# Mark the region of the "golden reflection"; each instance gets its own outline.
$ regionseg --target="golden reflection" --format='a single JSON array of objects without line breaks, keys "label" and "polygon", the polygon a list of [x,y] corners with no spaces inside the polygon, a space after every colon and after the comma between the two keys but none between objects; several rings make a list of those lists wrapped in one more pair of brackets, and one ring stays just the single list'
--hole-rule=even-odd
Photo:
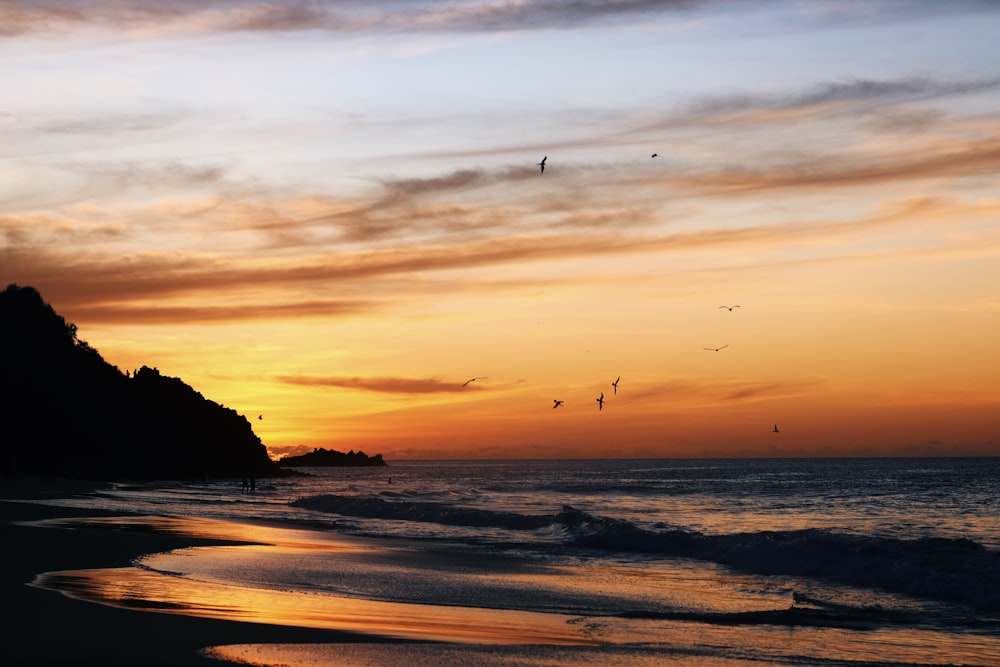
[{"label": "golden reflection", "polygon": [[[269,624],[360,632],[400,638],[492,644],[542,643],[565,645],[586,645],[594,642],[570,622],[575,618],[567,615],[454,606],[442,606],[367,600],[320,593],[308,594],[193,580],[176,573],[154,571],[140,565],[124,568],[79,570],[39,574],[33,585],[58,591],[75,598],[127,608]],[[278,549],[287,550],[365,553],[377,550],[360,540],[326,533],[198,518],[159,516],[134,516],[130,517],[96,517],[43,520],[36,524],[69,528],[95,528],[141,532],[155,532],[235,542],[246,557],[252,557],[251,549],[267,553]],[[207,550],[216,553],[231,547],[189,547],[188,552]]]},{"label": "golden reflection", "polygon": [[364,600],[323,594],[307,594],[215,584],[130,567],[46,573],[35,579],[36,586],[60,591],[74,598],[129,608],[248,622],[360,632],[399,638],[492,644],[545,643],[549,644],[582,645],[595,643],[571,624],[573,617],[563,615],[464,607],[449,607]]},{"label": "golden reflection", "polygon": [[[235,559],[251,569],[255,559],[270,559],[278,551],[332,552],[347,576],[358,567],[374,578],[387,571],[404,572],[412,565],[403,551],[389,556],[393,565],[380,564],[377,557],[387,555],[387,546],[341,535],[214,520],[173,517],[111,517],[44,521],[45,525],[159,532],[240,543],[236,545],[193,547],[141,560],[134,567],[55,572],[40,575],[33,584],[80,599],[127,608],[248,622],[355,632],[395,638],[485,645],[588,646],[598,654],[640,647],[661,657],[683,655],[687,665],[693,655],[718,654],[737,661],[786,663],[790,657],[821,660],[900,663],[916,665],[993,664],[1000,651],[1000,637],[876,623],[866,628],[793,625],[767,621],[766,612],[786,610],[797,603],[787,594],[761,596],[736,574],[708,564],[660,564],[646,568],[549,567],[529,572],[465,572],[487,591],[498,576],[522,589],[574,592],[598,598],[616,593],[639,601],[640,608],[667,601],[672,608],[699,610],[718,619],[635,618],[600,616],[597,612],[586,616],[461,606],[432,605],[348,597],[325,592],[283,591],[229,583],[179,574],[185,558],[209,559],[230,567]],[[572,661],[554,664],[590,664]]]}]

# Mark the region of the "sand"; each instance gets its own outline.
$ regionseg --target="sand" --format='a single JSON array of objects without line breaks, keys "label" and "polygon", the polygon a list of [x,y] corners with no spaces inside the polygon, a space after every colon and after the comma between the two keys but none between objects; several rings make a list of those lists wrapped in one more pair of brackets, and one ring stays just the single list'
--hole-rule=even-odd
[{"label": "sand", "polygon": [[36,478],[0,478],[0,539],[3,546],[2,597],[5,604],[2,661],[6,665],[220,665],[224,663],[201,656],[198,650],[215,645],[253,643],[302,643],[385,642],[392,640],[367,634],[228,621],[124,609],[72,599],[59,593],[30,586],[38,574],[53,571],[127,566],[137,556],[189,546],[218,544],[218,541],[154,533],[119,532],[81,528],[70,529],[22,525],[17,522],[64,517],[101,516],[101,512],[33,504],[24,500],[60,497],[86,492],[97,485]]}]

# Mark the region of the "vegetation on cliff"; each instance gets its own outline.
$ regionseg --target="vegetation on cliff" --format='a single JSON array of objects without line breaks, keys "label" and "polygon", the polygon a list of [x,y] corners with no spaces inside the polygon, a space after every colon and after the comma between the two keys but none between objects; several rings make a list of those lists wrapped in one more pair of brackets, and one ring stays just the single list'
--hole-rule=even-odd
[{"label": "vegetation on cliff", "polygon": [[0,471],[96,479],[135,478],[191,478],[207,476],[276,476],[284,473],[268,456],[265,448],[245,417],[203,396],[179,379],[162,375],[155,368],[143,367],[133,374],[110,365],[77,334],[77,327],[60,317],[35,289],[12,284],[0,293]]}]

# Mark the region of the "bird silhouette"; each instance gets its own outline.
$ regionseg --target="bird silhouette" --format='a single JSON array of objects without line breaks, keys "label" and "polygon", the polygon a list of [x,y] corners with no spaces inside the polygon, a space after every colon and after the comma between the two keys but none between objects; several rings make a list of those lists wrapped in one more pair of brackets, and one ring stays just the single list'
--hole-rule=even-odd
[{"label": "bird silhouette", "polygon": [[651,158],[655,158],[659,156],[658,155],[657,153],[653,153],[651,156]]},{"label": "bird silhouette", "polygon": [[604,396],[603,392],[601,392],[600,397],[596,399],[594,399],[598,402],[599,406],[599,411],[603,409]]},{"label": "bird silhouette", "polygon": [[715,348],[709,347],[705,347],[702,349],[710,351],[715,351],[717,352],[729,346],[729,344],[727,344],[720,347]]},{"label": "bird silhouette", "polygon": [[262,420],[262,415],[259,415],[258,418],[258,420]]},{"label": "bird silhouette", "polygon": [[559,407],[563,404],[563,400],[554,399],[554,405],[551,407],[554,409]]},{"label": "bird silhouette", "polygon": [[729,306],[725,305],[721,305],[723,306],[719,306],[720,309],[725,308],[731,311],[735,308],[740,308],[740,306],[738,305]]},{"label": "bird silhouette", "polygon": [[614,392],[616,395],[617,391],[617,387],[620,380],[620,375],[611,385],[614,389]]},{"label": "bird silhouette", "polygon": [[541,162],[537,163],[538,166],[540,166],[540,173],[544,173],[546,160],[547,160],[547,156],[544,156]]},{"label": "bird silhouette", "polygon": [[462,387],[465,387],[476,380],[487,379],[487,377],[473,377],[463,383]]},{"label": "bird silhouette", "polygon": [[775,423],[773,430],[774,433],[778,433],[780,432],[776,424]]}]

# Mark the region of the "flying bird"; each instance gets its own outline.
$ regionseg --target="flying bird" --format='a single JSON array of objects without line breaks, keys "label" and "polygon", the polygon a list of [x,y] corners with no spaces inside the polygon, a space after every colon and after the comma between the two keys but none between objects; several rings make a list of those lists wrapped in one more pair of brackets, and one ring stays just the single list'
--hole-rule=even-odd
[{"label": "flying bird", "polygon": [[554,402],[553,409],[560,407],[564,402],[563,400],[554,399]]},{"label": "flying bird", "polygon": [[711,351],[715,351],[717,352],[729,346],[729,344],[727,344],[720,347],[715,348],[709,347],[702,348],[705,350]]},{"label": "flying bird", "polygon": [[537,163],[538,166],[540,166],[540,173],[544,173],[545,165],[548,156],[544,156],[541,162]]},{"label": "flying bird", "polygon": [[780,432],[776,424],[775,423],[773,430],[774,433],[778,433]]},{"label": "flying bird", "polygon": [[659,156],[658,155],[657,153],[653,153],[651,156],[651,158],[655,158]]},{"label": "flying bird", "polygon": [[614,389],[614,392],[616,395],[617,391],[617,387],[620,380],[620,375],[611,385]]},{"label": "flying bird", "polygon": [[594,399],[598,402],[599,406],[599,411],[603,409],[604,396],[603,392],[601,392],[600,397],[596,399]]},{"label": "flying bird", "polygon": [[725,305],[721,305],[723,306],[719,306],[720,309],[725,308],[731,311],[735,308],[740,308],[740,306],[738,305],[729,306]]},{"label": "flying bird", "polygon": [[262,420],[262,415],[259,415],[258,418],[258,420]]},{"label": "flying bird", "polygon": [[486,377],[473,377],[463,383],[462,387],[465,387],[471,383],[477,380],[485,379],[489,379]]}]

